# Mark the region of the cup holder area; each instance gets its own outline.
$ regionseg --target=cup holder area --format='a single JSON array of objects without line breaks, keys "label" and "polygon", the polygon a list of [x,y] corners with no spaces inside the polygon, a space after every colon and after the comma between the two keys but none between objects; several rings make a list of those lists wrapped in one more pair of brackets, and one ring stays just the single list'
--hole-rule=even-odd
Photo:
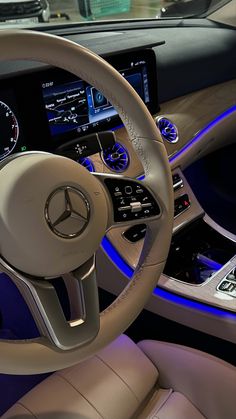
[{"label": "cup holder area", "polygon": [[183,229],[173,237],[166,265],[163,273],[168,276],[183,282],[195,285],[200,285],[206,281],[233,257],[236,253],[236,244],[220,234],[212,228],[201,219],[196,221]]}]

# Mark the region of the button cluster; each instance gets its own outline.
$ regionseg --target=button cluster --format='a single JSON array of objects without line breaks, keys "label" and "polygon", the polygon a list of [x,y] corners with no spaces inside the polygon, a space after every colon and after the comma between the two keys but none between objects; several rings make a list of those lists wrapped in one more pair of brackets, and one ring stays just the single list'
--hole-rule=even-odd
[{"label": "button cluster", "polygon": [[176,199],[175,198],[174,210],[174,214],[175,218],[177,216],[190,207],[191,203],[190,202],[189,196],[186,194],[184,194]]},{"label": "button cluster", "polygon": [[126,239],[132,243],[135,243],[144,238],[147,230],[147,228],[145,224],[138,224],[131,227],[123,233],[123,235]]},{"label": "button cluster", "polygon": [[220,283],[217,288],[219,290],[222,292],[229,294],[234,297],[236,297],[236,268],[228,274]]},{"label": "button cluster", "polygon": [[112,199],[114,211],[114,221],[117,222],[125,221],[129,221],[137,219],[143,219],[160,214],[160,209],[158,205],[150,192],[142,185],[134,181],[111,179],[110,178],[105,180],[105,183],[108,189]]},{"label": "button cluster", "polygon": [[176,173],[172,175],[173,184],[173,188],[175,192],[176,191],[182,187],[183,187],[183,181],[179,174],[177,173]]}]

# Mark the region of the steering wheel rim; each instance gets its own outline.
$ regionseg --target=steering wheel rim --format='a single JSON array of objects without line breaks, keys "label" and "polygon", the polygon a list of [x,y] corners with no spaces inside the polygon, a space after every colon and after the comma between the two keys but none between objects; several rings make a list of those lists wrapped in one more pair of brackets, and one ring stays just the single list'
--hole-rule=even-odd
[{"label": "steering wheel rim", "polygon": [[[161,209],[161,215],[150,219],[143,249],[138,266],[130,283],[110,306],[100,314],[100,327],[96,337],[91,341],[81,346],[68,350],[61,350],[44,337],[26,341],[0,341],[0,372],[10,374],[32,374],[59,370],[77,363],[94,354],[118,336],[128,327],[141,311],[151,294],[163,269],[167,257],[172,233],[173,217],[173,191],[170,167],[164,145],[152,117],[138,95],[125,79],[103,59],[85,48],[65,39],[50,35],[31,31],[14,30],[0,32],[0,61],[19,60],[27,60],[41,62],[61,68],[72,73],[90,84],[103,93],[119,114],[128,132],[130,140],[143,165],[145,173],[144,185],[151,191]],[[2,269],[14,279],[14,272],[2,264]]]}]

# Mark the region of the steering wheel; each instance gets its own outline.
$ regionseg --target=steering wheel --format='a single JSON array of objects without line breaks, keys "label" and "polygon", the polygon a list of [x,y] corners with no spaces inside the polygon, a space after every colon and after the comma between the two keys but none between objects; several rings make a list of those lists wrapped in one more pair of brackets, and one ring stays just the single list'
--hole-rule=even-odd
[{"label": "steering wheel", "polygon": [[[10,276],[22,294],[31,311],[40,332],[40,337],[32,340],[0,341],[0,372],[10,374],[33,374],[58,370],[75,364],[94,354],[118,336],[133,322],[148,300],[164,267],[172,234],[173,212],[173,191],[171,173],[165,148],[152,117],[136,92],[122,76],[103,59],[87,49],[63,38],[33,31],[13,30],[0,32],[0,60],[27,60],[41,62],[61,68],[72,73],[92,85],[104,95],[116,109],[128,132],[130,140],[144,167],[145,177],[143,182],[117,175],[92,174],[76,162],[64,157],[42,152],[31,152],[13,155],[0,164],[0,246],[1,250],[0,269]],[[140,223],[136,214],[143,214],[142,222],[147,224],[146,238],[137,268],[130,283],[110,306],[99,314],[99,308],[94,256],[106,231],[113,227]],[[55,289],[50,278],[64,277],[74,318],[66,320]],[[118,190],[144,195],[150,211],[145,212],[142,202],[137,201],[129,206],[127,219],[123,218],[116,194]]]}]

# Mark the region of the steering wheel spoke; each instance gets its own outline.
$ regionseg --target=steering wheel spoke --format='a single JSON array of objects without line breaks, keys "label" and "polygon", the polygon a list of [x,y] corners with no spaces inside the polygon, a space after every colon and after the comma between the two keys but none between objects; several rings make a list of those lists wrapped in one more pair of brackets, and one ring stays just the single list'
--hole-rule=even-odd
[{"label": "steering wheel spoke", "polygon": [[161,207],[148,187],[143,182],[127,177],[117,175],[95,174],[97,177],[103,184],[106,190],[109,202],[110,211],[107,231],[112,227],[120,226],[129,224],[132,225],[142,222],[147,223],[161,217]]},{"label": "steering wheel spoke", "polygon": [[85,345],[95,338],[99,330],[99,308],[94,257],[74,271],[62,276],[67,290],[70,308],[70,319],[66,319],[56,289],[50,280],[30,277],[16,271],[9,267],[2,260],[2,270],[10,276],[20,291],[26,302],[35,320],[41,335],[47,338],[58,348],[62,350],[70,350]]}]

